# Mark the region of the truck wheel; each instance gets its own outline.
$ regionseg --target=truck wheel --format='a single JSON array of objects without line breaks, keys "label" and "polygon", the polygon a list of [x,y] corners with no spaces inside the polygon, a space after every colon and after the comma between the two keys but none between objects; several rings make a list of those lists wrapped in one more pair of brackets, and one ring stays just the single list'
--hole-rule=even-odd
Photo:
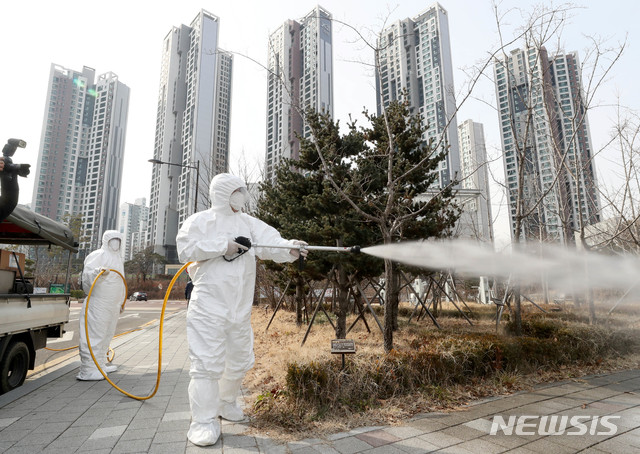
[{"label": "truck wheel", "polygon": [[28,369],[30,356],[28,346],[23,342],[17,341],[10,344],[5,353],[4,357],[0,363],[0,394],[7,392],[22,385],[25,381]]}]

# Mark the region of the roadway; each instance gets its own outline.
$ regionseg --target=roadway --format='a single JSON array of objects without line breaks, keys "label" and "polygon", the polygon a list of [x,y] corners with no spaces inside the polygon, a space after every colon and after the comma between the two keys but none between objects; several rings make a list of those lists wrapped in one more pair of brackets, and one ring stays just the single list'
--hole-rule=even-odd
[{"label": "roadway", "polygon": [[[27,373],[29,377],[70,358],[78,355],[78,349],[72,347],[77,347],[79,340],[79,315],[82,307],[81,303],[71,302],[69,321],[66,325],[64,337],[57,339],[48,339],[47,348],[38,350],[36,356],[35,369]],[[163,300],[151,300],[147,301],[127,301],[124,312],[120,315],[116,330],[116,336],[126,333],[152,323],[159,321],[161,313]],[[186,300],[169,300],[166,305],[165,316],[177,311],[186,309]]]}]

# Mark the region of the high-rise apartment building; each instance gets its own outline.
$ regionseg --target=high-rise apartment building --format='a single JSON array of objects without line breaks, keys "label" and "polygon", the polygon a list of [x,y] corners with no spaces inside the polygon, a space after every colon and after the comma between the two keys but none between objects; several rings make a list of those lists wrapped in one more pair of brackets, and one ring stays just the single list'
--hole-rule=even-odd
[{"label": "high-rise apartment building", "polygon": [[84,239],[79,248],[85,252],[100,247],[103,231],[117,228],[117,222],[130,90],[111,72],[101,75],[95,81],[95,69],[86,67],[80,72],[52,64],[50,74],[32,204],[34,211],[61,222],[65,214],[81,214],[84,220]]},{"label": "high-rise apartment building", "polygon": [[[549,58],[545,48],[514,49],[504,58],[496,60],[494,66],[506,181],[510,214],[511,234],[514,240],[516,220],[521,217],[522,225],[520,239],[568,242],[573,241],[573,232],[584,226],[600,221],[600,206],[586,109],[582,101],[581,73],[576,52]],[[518,215],[518,203],[526,216]]]},{"label": "high-rise apartment building", "polygon": [[146,205],[146,198],[140,198],[135,200],[134,204],[126,202],[120,205],[120,214],[118,224],[118,231],[122,234],[123,242],[121,249],[121,254],[124,261],[131,260],[135,254],[145,248],[145,244],[148,221],[149,209]]},{"label": "high-rise apartment building", "polygon": [[445,187],[455,177],[460,168],[456,119],[455,115],[456,109],[447,11],[440,4],[436,3],[414,18],[409,18],[396,22],[382,32],[378,47],[376,79],[377,95],[377,110],[380,115],[383,106],[387,106],[392,101],[405,98],[405,89],[412,115],[420,113],[424,126],[429,128],[424,135],[424,141],[434,138],[441,148],[449,149],[446,159],[441,162],[439,170],[439,187]]},{"label": "high-rise apartment building", "polygon": [[461,165],[460,170],[460,198],[462,193],[466,194],[466,202],[464,206],[464,216],[468,216],[468,223],[469,235],[485,241],[493,241],[493,228],[492,224],[489,180],[483,124],[468,119],[458,126],[458,135]]},{"label": "high-rise apartment building", "polygon": [[208,191],[210,181],[216,174],[228,171],[230,116],[233,60],[232,55],[218,48],[219,18],[201,9],[189,26],[174,27],[165,37],[163,45],[154,150],[155,163],[152,172],[149,216],[148,241],[154,248],[154,252],[164,255],[170,263],[177,263],[176,238],[179,227],[190,214],[210,207]]},{"label": "high-rise apartment building", "polygon": [[267,96],[267,119],[265,167],[265,179],[273,179],[277,168],[283,158],[298,159],[300,145],[296,134],[306,138],[310,137],[311,133],[303,118],[304,111],[311,106],[316,112],[333,114],[332,14],[318,6],[299,21],[288,20],[269,36]]}]

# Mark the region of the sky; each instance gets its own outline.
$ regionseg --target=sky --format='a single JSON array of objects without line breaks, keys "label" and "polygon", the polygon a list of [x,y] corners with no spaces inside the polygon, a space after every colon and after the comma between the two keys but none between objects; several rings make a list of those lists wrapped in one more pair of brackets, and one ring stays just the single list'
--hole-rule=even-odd
[{"label": "sky", "polygon": [[[361,119],[364,108],[375,113],[374,77],[371,68],[373,53],[360,36],[374,43],[376,34],[390,23],[418,15],[434,3],[430,1],[328,0],[317,2],[302,0],[246,0],[242,2],[200,1],[185,0],[148,2],[115,0],[104,2],[38,1],[2,2],[0,7],[3,66],[0,78],[0,143],[11,137],[26,140],[27,148],[16,152],[14,162],[32,164],[32,174],[21,180],[20,204],[31,203],[51,63],[79,71],[85,66],[93,67],[98,75],[113,71],[131,90],[120,203],[132,203],[138,198],[149,198],[154,136],[163,39],[174,26],[189,25],[200,10],[204,9],[220,18],[219,47],[234,54],[230,143],[230,171],[258,179],[264,159],[266,122],[266,65],[268,36],[288,19],[300,20],[318,4],[333,14],[334,116],[344,126],[350,117]],[[592,141],[598,151],[608,141],[615,123],[615,106],[618,102],[640,112],[640,93],[635,82],[640,72],[640,30],[637,26],[640,3],[627,0],[575,2],[558,43],[548,47],[549,53],[576,51],[585,61],[591,36],[599,37],[608,48],[617,49],[624,41],[626,49],[597,92],[589,116]],[[499,130],[491,71],[476,84],[471,96],[465,98],[469,84],[471,68],[487,60],[499,43],[493,2],[489,0],[443,0],[439,3],[448,12],[455,87],[459,104],[458,123],[470,118],[483,124],[492,173],[499,182],[503,180]],[[495,5],[500,13],[503,35],[507,41],[523,22],[523,16],[540,2],[525,0],[503,0]],[[506,199],[498,184],[493,184],[491,192],[496,243],[508,243],[509,230],[505,207]],[[601,184],[616,186],[616,150],[607,149],[596,156],[596,167]],[[547,0],[546,5],[562,5]]]}]

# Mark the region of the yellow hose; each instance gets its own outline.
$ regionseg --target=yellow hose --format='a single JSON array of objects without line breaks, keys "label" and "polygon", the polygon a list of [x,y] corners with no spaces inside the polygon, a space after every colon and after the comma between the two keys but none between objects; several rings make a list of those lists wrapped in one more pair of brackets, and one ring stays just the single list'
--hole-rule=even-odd
[{"label": "yellow hose", "polygon": [[[125,395],[136,400],[145,400],[149,399],[155,395],[159,387],[162,365],[162,343],[164,316],[167,302],[173,286],[179,276],[191,263],[191,261],[182,266],[175,275],[168,286],[164,299],[160,318],[159,337],[158,368],[155,388],[151,394],[147,396],[136,396],[125,391],[111,381],[98,363],[90,344],[87,318],[90,298],[94,287],[97,281],[105,271],[101,271],[96,277],[93,282],[85,302],[85,331],[88,348],[94,362],[100,372],[103,376],[112,386]],[[115,271],[122,279],[125,285],[125,300],[122,305],[123,309],[126,302],[127,288],[126,282],[124,276],[116,270],[111,269],[110,271]]]}]

